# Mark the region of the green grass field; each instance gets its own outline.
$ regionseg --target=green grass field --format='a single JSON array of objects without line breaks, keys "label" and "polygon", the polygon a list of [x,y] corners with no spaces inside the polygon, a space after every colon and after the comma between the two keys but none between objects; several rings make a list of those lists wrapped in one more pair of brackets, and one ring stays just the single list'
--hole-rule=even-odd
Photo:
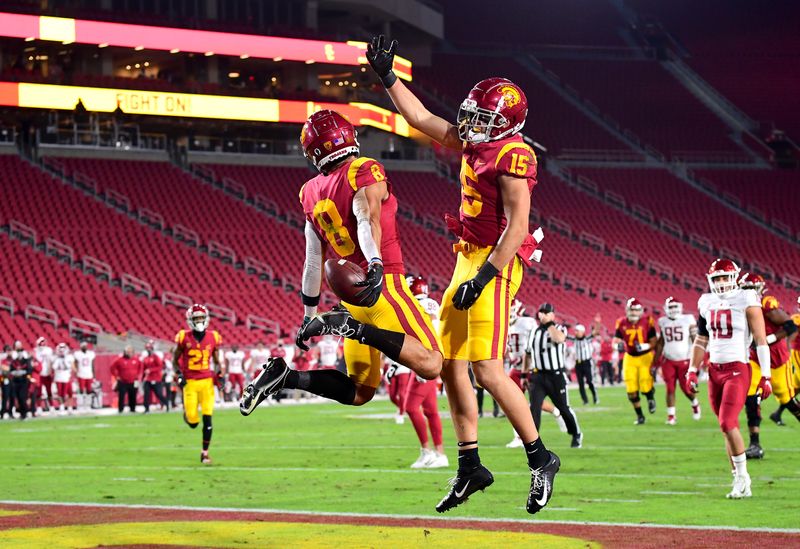
[{"label": "green grass field", "polygon": [[[216,412],[211,467],[198,464],[200,432],[187,429],[178,414],[131,415],[89,418],[59,418],[0,423],[0,453],[5,479],[2,500],[122,503],[413,515],[435,515],[434,506],[444,493],[454,470],[413,471],[408,468],[419,452],[411,424],[396,425],[389,415],[394,409],[390,402],[375,402],[357,409],[333,404],[263,407],[245,419],[235,409]],[[639,428],[621,387],[600,390],[601,405],[576,407],[585,436],[584,449],[569,449],[569,437],[559,432],[552,418],[545,416],[542,432],[546,445],[561,456],[562,466],[550,504],[537,518],[552,520],[753,527],[796,528],[800,509],[797,494],[800,489],[800,429],[795,421],[782,429],[765,420],[762,436],[767,459],[749,464],[754,498],[733,502],[723,498],[730,484],[730,475],[716,421],[704,401],[703,420],[692,422],[686,401],[679,401],[679,426],[664,425],[663,388],[658,388],[659,411]],[[480,419],[481,459],[495,473],[495,485],[448,515],[460,517],[529,519],[524,507],[529,481],[522,450],[505,449],[512,432],[506,419]],[[453,465],[456,459],[450,420],[445,420],[445,443]],[[765,406],[767,413],[775,408],[774,399]]]}]

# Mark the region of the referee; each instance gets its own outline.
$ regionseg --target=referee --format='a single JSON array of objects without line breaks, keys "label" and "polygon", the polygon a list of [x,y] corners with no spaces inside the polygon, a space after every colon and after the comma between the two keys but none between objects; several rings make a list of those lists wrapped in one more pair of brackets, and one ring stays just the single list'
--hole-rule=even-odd
[{"label": "referee", "polygon": [[594,351],[593,340],[595,334],[593,329],[591,337],[587,337],[586,332],[586,328],[581,324],[575,325],[575,334],[574,338],[570,338],[573,342],[576,355],[576,364],[575,369],[578,382],[580,395],[584,405],[588,404],[588,400],[585,385],[587,385],[592,395],[594,404],[598,404],[598,397],[593,382],[593,370],[594,364],[592,356]]},{"label": "referee", "polygon": [[568,432],[572,437],[571,447],[581,448],[583,437],[575,415],[569,404],[566,375],[564,367],[565,343],[567,336],[567,331],[565,327],[554,322],[555,315],[553,304],[543,303],[538,309],[539,326],[530,334],[526,347],[526,353],[522,371],[523,380],[528,378],[531,410],[537,430],[541,422],[541,407],[545,397],[549,397],[555,407],[560,411]]}]

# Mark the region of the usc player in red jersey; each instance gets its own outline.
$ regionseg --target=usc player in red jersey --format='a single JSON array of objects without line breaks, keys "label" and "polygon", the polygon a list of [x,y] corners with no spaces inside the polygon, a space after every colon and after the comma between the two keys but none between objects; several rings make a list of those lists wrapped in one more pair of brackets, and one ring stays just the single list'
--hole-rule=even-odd
[{"label": "usc player in red jersey", "polygon": [[[424,379],[434,379],[440,374],[442,361],[441,344],[429,317],[411,293],[405,277],[405,270],[396,222],[397,202],[383,166],[372,158],[360,157],[356,131],[351,123],[334,111],[322,110],[309,117],[301,133],[301,143],[307,157],[321,173],[302,186],[300,200],[305,215],[306,257],[303,273],[301,296],[306,316],[296,338],[297,347],[307,351],[306,340],[315,336],[332,334],[344,338],[344,353],[348,375],[336,370],[294,371],[281,359],[271,359],[256,379],[246,387],[240,403],[240,413],[248,416],[263,399],[283,388],[300,389],[349,405],[363,405],[372,399],[381,380],[381,354],[408,367]],[[358,264],[367,271],[367,279],[360,283],[363,306],[347,305],[317,316],[317,307],[320,295],[324,246],[338,256]]]},{"label": "usc player in red jersey", "polygon": [[[208,310],[204,305],[194,304],[185,312],[190,331],[180,330],[175,337],[176,346],[173,353],[173,363],[177,376],[177,381],[183,392],[184,421],[192,429],[196,428],[200,422],[198,415],[198,405],[201,411],[203,427],[202,432],[202,442],[201,463],[206,464],[212,463],[208,452],[213,431],[212,422],[214,403],[214,388],[215,382],[221,374],[221,364],[219,350],[222,344],[222,337],[216,330],[207,331],[210,319]],[[210,366],[212,358],[216,369]]]},{"label": "usc player in red jersey", "polygon": [[517,385],[504,373],[503,356],[507,341],[510,307],[522,280],[524,266],[541,254],[536,248],[542,231],[529,234],[530,195],[536,183],[537,158],[520,134],[528,112],[527,99],[519,86],[504,78],[488,78],[477,83],[462,102],[455,125],[431,113],[395,75],[392,70],[397,41],[384,48],[384,37],[373,38],[367,49],[367,60],[381,80],[394,104],[408,124],[444,146],[462,152],[460,218],[446,216],[448,227],[459,239],[453,250],[457,254],[456,265],[450,284],[443,296],[440,317],[440,332],[444,348],[443,380],[445,384],[459,449],[457,474],[448,493],[435,508],[442,513],[464,502],[471,494],[493,484],[493,475],[481,463],[478,453],[478,411],[468,372],[470,362],[477,381],[499,404],[522,439],[531,473],[531,481],[526,508],[529,513],[536,513],[544,507],[551,497],[554,478],[560,467],[559,457],[547,450],[541,440],[524,396]]},{"label": "usc player in red jersey", "polygon": [[649,315],[644,315],[644,309],[641,303],[635,298],[630,298],[626,304],[626,315],[616,320],[615,337],[615,344],[620,340],[624,345],[624,354],[622,363],[623,373],[623,380],[626,385],[626,392],[637,416],[635,424],[640,425],[645,423],[645,417],[641,409],[640,393],[644,394],[648,401],[648,409],[652,415],[656,410],[654,379],[651,369],[653,364],[654,350],[657,338],[654,319]]},{"label": "usc player in red jersey", "polygon": [[[760,274],[746,273],[739,278],[739,288],[755,290],[761,302],[761,306],[770,353],[772,391],[780,405],[778,412],[787,409],[800,420],[800,409],[794,399],[795,394],[790,361],[790,354],[786,339],[798,330],[788,313],[783,310],[775,297],[768,294],[765,279]],[[758,393],[760,378],[757,367],[757,358],[755,350],[751,348],[750,356],[751,372],[751,381],[745,405],[751,442],[745,453],[748,459],[760,459],[764,457],[764,451],[760,444],[761,399]]]}]

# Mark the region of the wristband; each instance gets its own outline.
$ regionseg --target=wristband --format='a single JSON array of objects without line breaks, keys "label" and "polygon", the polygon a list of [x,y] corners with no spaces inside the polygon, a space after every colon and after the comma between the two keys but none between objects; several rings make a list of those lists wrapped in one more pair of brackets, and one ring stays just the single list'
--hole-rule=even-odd
[{"label": "wristband", "polygon": [[756,350],[757,356],[761,372],[761,376],[768,378],[771,376],[770,351],[768,345],[757,345]]},{"label": "wristband", "polygon": [[319,304],[320,299],[320,295],[314,296],[309,296],[301,292],[301,301],[304,306],[315,307]]},{"label": "wristband", "polygon": [[388,89],[397,81],[397,77],[391,69],[387,74],[381,77],[381,81],[385,88]]},{"label": "wristband", "polygon": [[368,265],[370,267],[375,264],[379,264],[383,267],[383,263],[381,258],[379,257],[373,257],[373,258],[369,260]]},{"label": "wristband", "polygon": [[649,343],[643,343],[639,345],[639,350],[642,351],[648,351],[652,348],[651,347]]},{"label": "wristband", "polygon": [[488,261],[486,261],[481,268],[477,274],[474,278],[481,286],[484,286],[497,276],[500,271],[493,265]]},{"label": "wristband", "polygon": [[766,342],[769,346],[770,345],[774,344],[777,340],[777,338],[775,334],[774,333],[766,336]]},{"label": "wristband", "polygon": [[690,366],[688,369],[688,373],[693,373],[697,374],[698,373],[698,369],[694,366]]}]

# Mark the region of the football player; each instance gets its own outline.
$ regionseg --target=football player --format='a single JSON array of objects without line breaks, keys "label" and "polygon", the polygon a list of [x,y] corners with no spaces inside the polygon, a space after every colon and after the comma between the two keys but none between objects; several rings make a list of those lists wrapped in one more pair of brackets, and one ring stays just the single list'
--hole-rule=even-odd
[{"label": "football player", "polygon": [[68,411],[71,403],[73,411],[77,409],[75,403],[73,395],[72,378],[76,368],[76,364],[75,357],[69,352],[69,348],[67,344],[62,342],[57,345],[55,351],[55,358],[52,363],[53,371],[53,375],[57,390],[57,396],[60,403],[60,410],[63,414],[67,409]]},{"label": "football player", "polygon": [[270,357],[270,351],[266,349],[263,341],[259,341],[256,345],[255,349],[251,349],[246,365],[245,364],[248,377],[251,379],[257,375],[263,365],[267,363],[267,361]]},{"label": "football player", "polygon": [[[173,353],[173,363],[175,367],[177,381],[183,391],[184,421],[190,428],[195,429],[201,421],[198,415],[198,405],[201,410],[203,427],[202,432],[202,448],[200,460],[204,465],[212,463],[208,451],[213,433],[212,418],[215,398],[214,391],[215,381],[220,378],[222,365],[219,355],[219,349],[222,343],[222,336],[215,330],[207,331],[210,320],[208,309],[202,304],[194,304],[186,310],[186,318],[190,331],[180,330],[175,337],[176,346]],[[215,370],[210,366],[213,358]]]},{"label": "football player", "polygon": [[625,316],[618,319],[616,323],[614,342],[622,342],[624,349],[624,355],[622,361],[622,372],[628,398],[632,405],[637,416],[635,424],[640,425],[645,424],[645,417],[641,409],[640,394],[644,394],[647,399],[649,412],[653,414],[656,410],[654,379],[651,369],[653,365],[653,352],[657,339],[654,319],[649,315],[644,315],[644,309],[641,303],[635,298],[631,298],[626,303]]},{"label": "football player", "polygon": [[[800,409],[794,399],[794,388],[792,380],[789,349],[786,339],[796,331],[797,327],[788,314],[783,310],[775,297],[767,293],[766,282],[760,274],[746,273],[741,276],[739,283],[741,288],[754,290],[760,299],[771,359],[772,373],[771,377],[772,391],[782,408],[788,408],[800,421]],[[748,459],[761,459],[765,455],[760,443],[761,403],[758,393],[758,376],[753,373],[745,407],[750,434],[750,444],[746,452]],[[755,366],[757,357],[751,348],[750,355],[751,365]]]},{"label": "football player", "polygon": [[336,364],[338,359],[339,347],[339,341],[332,335],[329,334],[322,337],[317,343],[318,361],[318,368],[332,369],[336,369]]},{"label": "football player", "polygon": [[53,349],[47,345],[47,339],[43,336],[38,338],[33,352],[35,360],[41,365],[40,380],[40,385],[44,390],[45,397],[44,401],[48,411],[53,410],[53,374],[52,363],[54,358]]},{"label": "football player", "polygon": [[88,348],[88,342],[84,340],[80,344],[80,349],[74,353],[74,355],[77,365],[78,395],[78,405],[82,408],[89,409],[91,405],[91,396],[93,392],[93,383],[95,378],[94,363],[96,353]]},{"label": "football player", "polygon": [[244,367],[245,355],[243,351],[239,350],[238,345],[232,345],[231,349],[225,353],[225,372],[231,385],[231,390],[237,391],[235,394],[237,399],[241,397],[244,389],[245,383]]},{"label": "football player", "polygon": [[560,467],[559,458],[544,447],[524,396],[516,385],[504,372],[503,357],[506,347],[510,306],[521,283],[525,266],[542,255],[537,246],[542,237],[541,229],[529,234],[530,195],[536,182],[537,163],[535,154],[519,135],[527,116],[527,99],[519,87],[508,79],[494,77],[477,82],[461,104],[455,125],[431,113],[392,71],[397,41],[385,45],[383,36],[373,38],[367,49],[367,60],[383,84],[397,109],[409,125],[446,147],[462,153],[460,210],[458,218],[446,216],[448,227],[459,239],[452,250],[457,254],[456,265],[450,284],[443,295],[440,324],[445,360],[443,376],[459,447],[459,469],[450,490],[437,506],[437,512],[444,512],[464,502],[470,495],[491,485],[494,479],[489,470],[481,464],[478,452],[478,412],[467,368],[471,364],[478,384],[486,389],[499,404],[523,441],[532,477],[526,508],[529,513],[536,513],[544,507],[551,497],[554,478]]},{"label": "football player", "polygon": [[[397,202],[383,166],[373,159],[359,156],[359,144],[354,126],[340,114],[330,110],[321,110],[311,115],[303,127],[300,138],[304,154],[321,173],[304,184],[300,192],[300,201],[305,215],[306,258],[303,271],[301,296],[305,311],[303,323],[296,336],[296,346],[308,352],[306,341],[312,337],[330,334],[345,338],[344,353],[348,375],[336,370],[293,371],[282,359],[272,359],[254,381],[247,386],[240,403],[240,412],[248,416],[264,398],[283,389],[300,389],[348,405],[360,406],[372,400],[381,379],[381,352],[390,360],[403,364],[425,379],[435,379],[441,371],[442,357],[441,344],[428,316],[408,289],[396,221]],[[358,297],[363,306],[346,305],[317,316],[317,308],[320,298],[323,251],[328,246],[335,255],[359,264],[366,272],[366,279],[356,285],[362,288]]]},{"label": "football player", "polygon": [[[404,408],[410,419],[421,445],[420,457],[411,465],[411,468],[438,468],[449,467],[449,461],[443,450],[442,425],[438,409],[437,392],[437,382],[433,380],[427,380],[411,374],[404,396]],[[429,288],[427,282],[421,277],[408,277],[407,281],[411,292],[418,301],[436,329],[438,323],[439,305],[435,300],[429,297]],[[430,430],[434,448],[430,449],[427,431]]]},{"label": "football player", "polygon": [[[725,443],[733,474],[732,490],[726,495],[730,500],[751,497],[751,481],[747,471],[744,441],[739,430],[739,415],[747,397],[752,367],[759,369],[758,395],[765,400],[771,392],[770,375],[770,353],[759,298],[754,290],[742,289],[738,286],[739,268],[734,262],[726,259],[716,259],[710,266],[707,276],[711,292],[702,295],[698,302],[699,319],[687,378],[690,389],[696,393],[698,386],[698,370],[702,363],[707,349],[709,354],[709,379],[708,388],[711,407],[718,419]],[[751,341],[755,342],[758,364],[748,363],[748,351]]]},{"label": "football player", "polygon": [[693,419],[698,421],[701,417],[701,410],[694,392],[689,389],[686,379],[691,353],[691,343],[696,335],[696,322],[693,315],[683,313],[683,304],[671,296],[665,300],[664,310],[666,314],[658,319],[659,334],[656,344],[653,363],[661,366],[662,374],[666,387],[667,419],[666,424],[675,425],[677,421],[676,417],[675,396],[676,383],[691,402]]}]

